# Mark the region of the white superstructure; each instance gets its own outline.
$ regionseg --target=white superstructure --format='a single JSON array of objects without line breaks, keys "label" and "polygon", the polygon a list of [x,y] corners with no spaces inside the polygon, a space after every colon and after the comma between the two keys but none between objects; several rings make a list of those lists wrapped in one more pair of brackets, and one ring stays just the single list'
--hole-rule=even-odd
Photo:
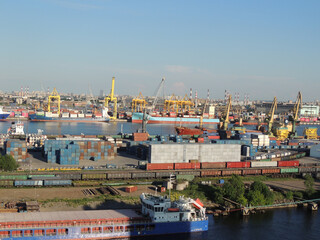
[{"label": "white superstructure", "polygon": [[203,220],[207,219],[205,212],[205,207],[204,209],[201,203],[198,199],[196,201],[192,199],[180,196],[179,201],[171,202],[168,196],[156,196],[151,194],[143,193],[140,198],[142,205],[142,213],[148,216],[155,222],[165,222],[188,221],[196,221]]}]

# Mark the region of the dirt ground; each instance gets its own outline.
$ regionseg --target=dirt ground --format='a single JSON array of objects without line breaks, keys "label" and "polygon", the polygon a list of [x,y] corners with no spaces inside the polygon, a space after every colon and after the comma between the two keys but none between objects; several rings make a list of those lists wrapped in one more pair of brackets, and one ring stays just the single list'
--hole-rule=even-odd
[{"label": "dirt ground", "polygon": [[[57,198],[58,199],[75,199],[90,198],[94,198],[94,196],[89,196],[84,194],[81,190],[88,189],[96,189],[99,187],[75,187],[71,188],[35,188],[21,189],[17,188],[9,189],[0,189],[0,202],[4,203],[13,201],[48,200]],[[96,201],[98,202],[92,202],[85,206],[71,206],[63,202],[46,203],[46,204],[40,206],[40,211],[58,211],[73,210],[106,209],[133,208],[139,207],[135,204],[128,204],[124,202],[119,199],[113,200],[108,200],[104,202]],[[138,189],[136,192],[130,193],[125,192],[125,187],[123,186],[115,187],[120,193],[123,197],[130,196],[137,197],[141,195],[141,193],[154,193],[154,187],[150,185],[137,185]],[[98,195],[102,195],[100,192]]]}]

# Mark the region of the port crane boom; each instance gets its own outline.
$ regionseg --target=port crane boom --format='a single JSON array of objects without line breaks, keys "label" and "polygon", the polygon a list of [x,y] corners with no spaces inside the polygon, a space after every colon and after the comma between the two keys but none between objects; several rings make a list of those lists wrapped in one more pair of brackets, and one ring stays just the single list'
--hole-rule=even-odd
[{"label": "port crane boom", "polygon": [[274,115],[275,111],[277,108],[277,99],[275,96],[272,104],[272,105],[268,114],[269,119],[268,120],[268,135],[271,136],[273,135],[272,130],[272,128],[274,120]]},{"label": "port crane boom", "polygon": [[117,119],[117,99],[114,95],[114,89],[115,81],[115,77],[113,77],[112,80],[112,85],[110,93],[105,99],[105,107],[108,107],[109,109],[109,103],[112,102],[114,106],[113,107],[113,116],[109,116],[111,117],[109,118],[114,120]]},{"label": "port crane boom", "polygon": [[296,129],[296,123],[298,119],[299,113],[300,108],[302,104],[302,95],[300,91],[299,90],[296,102],[293,109],[293,114],[290,120],[291,120],[292,124],[292,132],[290,133],[290,137],[295,137],[297,136]]},{"label": "port crane boom", "polygon": [[223,130],[228,130],[228,125],[230,121],[229,120],[229,115],[231,107],[232,99],[231,95],[230,93],[228,100],[228,102],[225,109],[225,113],[222,119],[223,124],[222,127]]},{"label": "port crane boom", "polygon": [[163,86],[164,84],[165,78],[162,78],[162,79],[157,89],[156,95],[154,101],[152,105],[152,107],[150,111],[151,114],[154,110],[157,104],[159,97],[159,95],[162,88],[163,90]]}]

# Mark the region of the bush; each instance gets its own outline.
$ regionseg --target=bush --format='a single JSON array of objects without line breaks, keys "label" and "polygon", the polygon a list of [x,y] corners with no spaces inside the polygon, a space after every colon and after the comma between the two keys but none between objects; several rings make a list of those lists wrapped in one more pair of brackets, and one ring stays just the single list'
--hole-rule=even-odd
[{"label": "bush", "polygon": [[291,191],[289,191],[285,193],[285,198],[289,200],[293,200],[293,192]]},{"label": "bush", "polygon": [[2,155],[4,156],[0,156],[0,169],[4,171],[13,171],[17,169],[19,165],[18,164],[15,160],[11,155]]},{"label": "bush", "polygon": [[306,188],[306,192],[308,197],[310,198],[315,192],[314,187],[313,189],[314,184],[314,180],[312,176],[309,174],[308,173],[305,177],[305,181],[304,184]]}]

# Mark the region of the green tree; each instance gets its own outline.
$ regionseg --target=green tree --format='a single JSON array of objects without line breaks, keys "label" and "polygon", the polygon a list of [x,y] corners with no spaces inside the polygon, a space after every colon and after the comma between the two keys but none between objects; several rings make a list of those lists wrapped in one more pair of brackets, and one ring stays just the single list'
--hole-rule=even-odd
[{"label": "green tree", "polygon": [[2,155],[4,156],[0,156],[0,169],[6,171],[13,171],[17,169],[19,165],[18,164],[15,160],[11,155]]},{"label": "green tree", "polygon": [[314,181],[313,177],[309,174],[308,173],[305,177],[305,181],[304,184],[306,188],[306,192],[308,196],[309,197],[310,197],[315,193],[314,186]]},{"label": "green tree", "polygon": [[224,196],[234,201],[237,201],[240,196],[244,195],[245,191],[245,187],[244,184],[239,176],[233,175],[232,175],[231,179],[230,179],[224,184],[223,188]]},{"label": "green tree", "polygon": [[274,200],[274,195],[270,190],[267,185],[260,181],[255,181],[250,187],[251,191],[258,191],[263,195],[265,200],[265,204],[269,204],[267,205],[273,204]]},{"label": "green tree", "polygon": [[248,198],[250,205],[255,206],[261,206],[266,204],[264,195],[259,191],[255,190],[254,191],[250,190],[248,194]]},{"label": "green tree", "polygon": [[285,193],[285,195],[286,199],[291,200],[293,200],[293,192],[291,191],[289,191]]},{"label": "green tree", "polygon": [[237,202],[241,204],[242,206],[246,206],[248,203],[248,201],[244,195],[240,195],[237,200]]}]

